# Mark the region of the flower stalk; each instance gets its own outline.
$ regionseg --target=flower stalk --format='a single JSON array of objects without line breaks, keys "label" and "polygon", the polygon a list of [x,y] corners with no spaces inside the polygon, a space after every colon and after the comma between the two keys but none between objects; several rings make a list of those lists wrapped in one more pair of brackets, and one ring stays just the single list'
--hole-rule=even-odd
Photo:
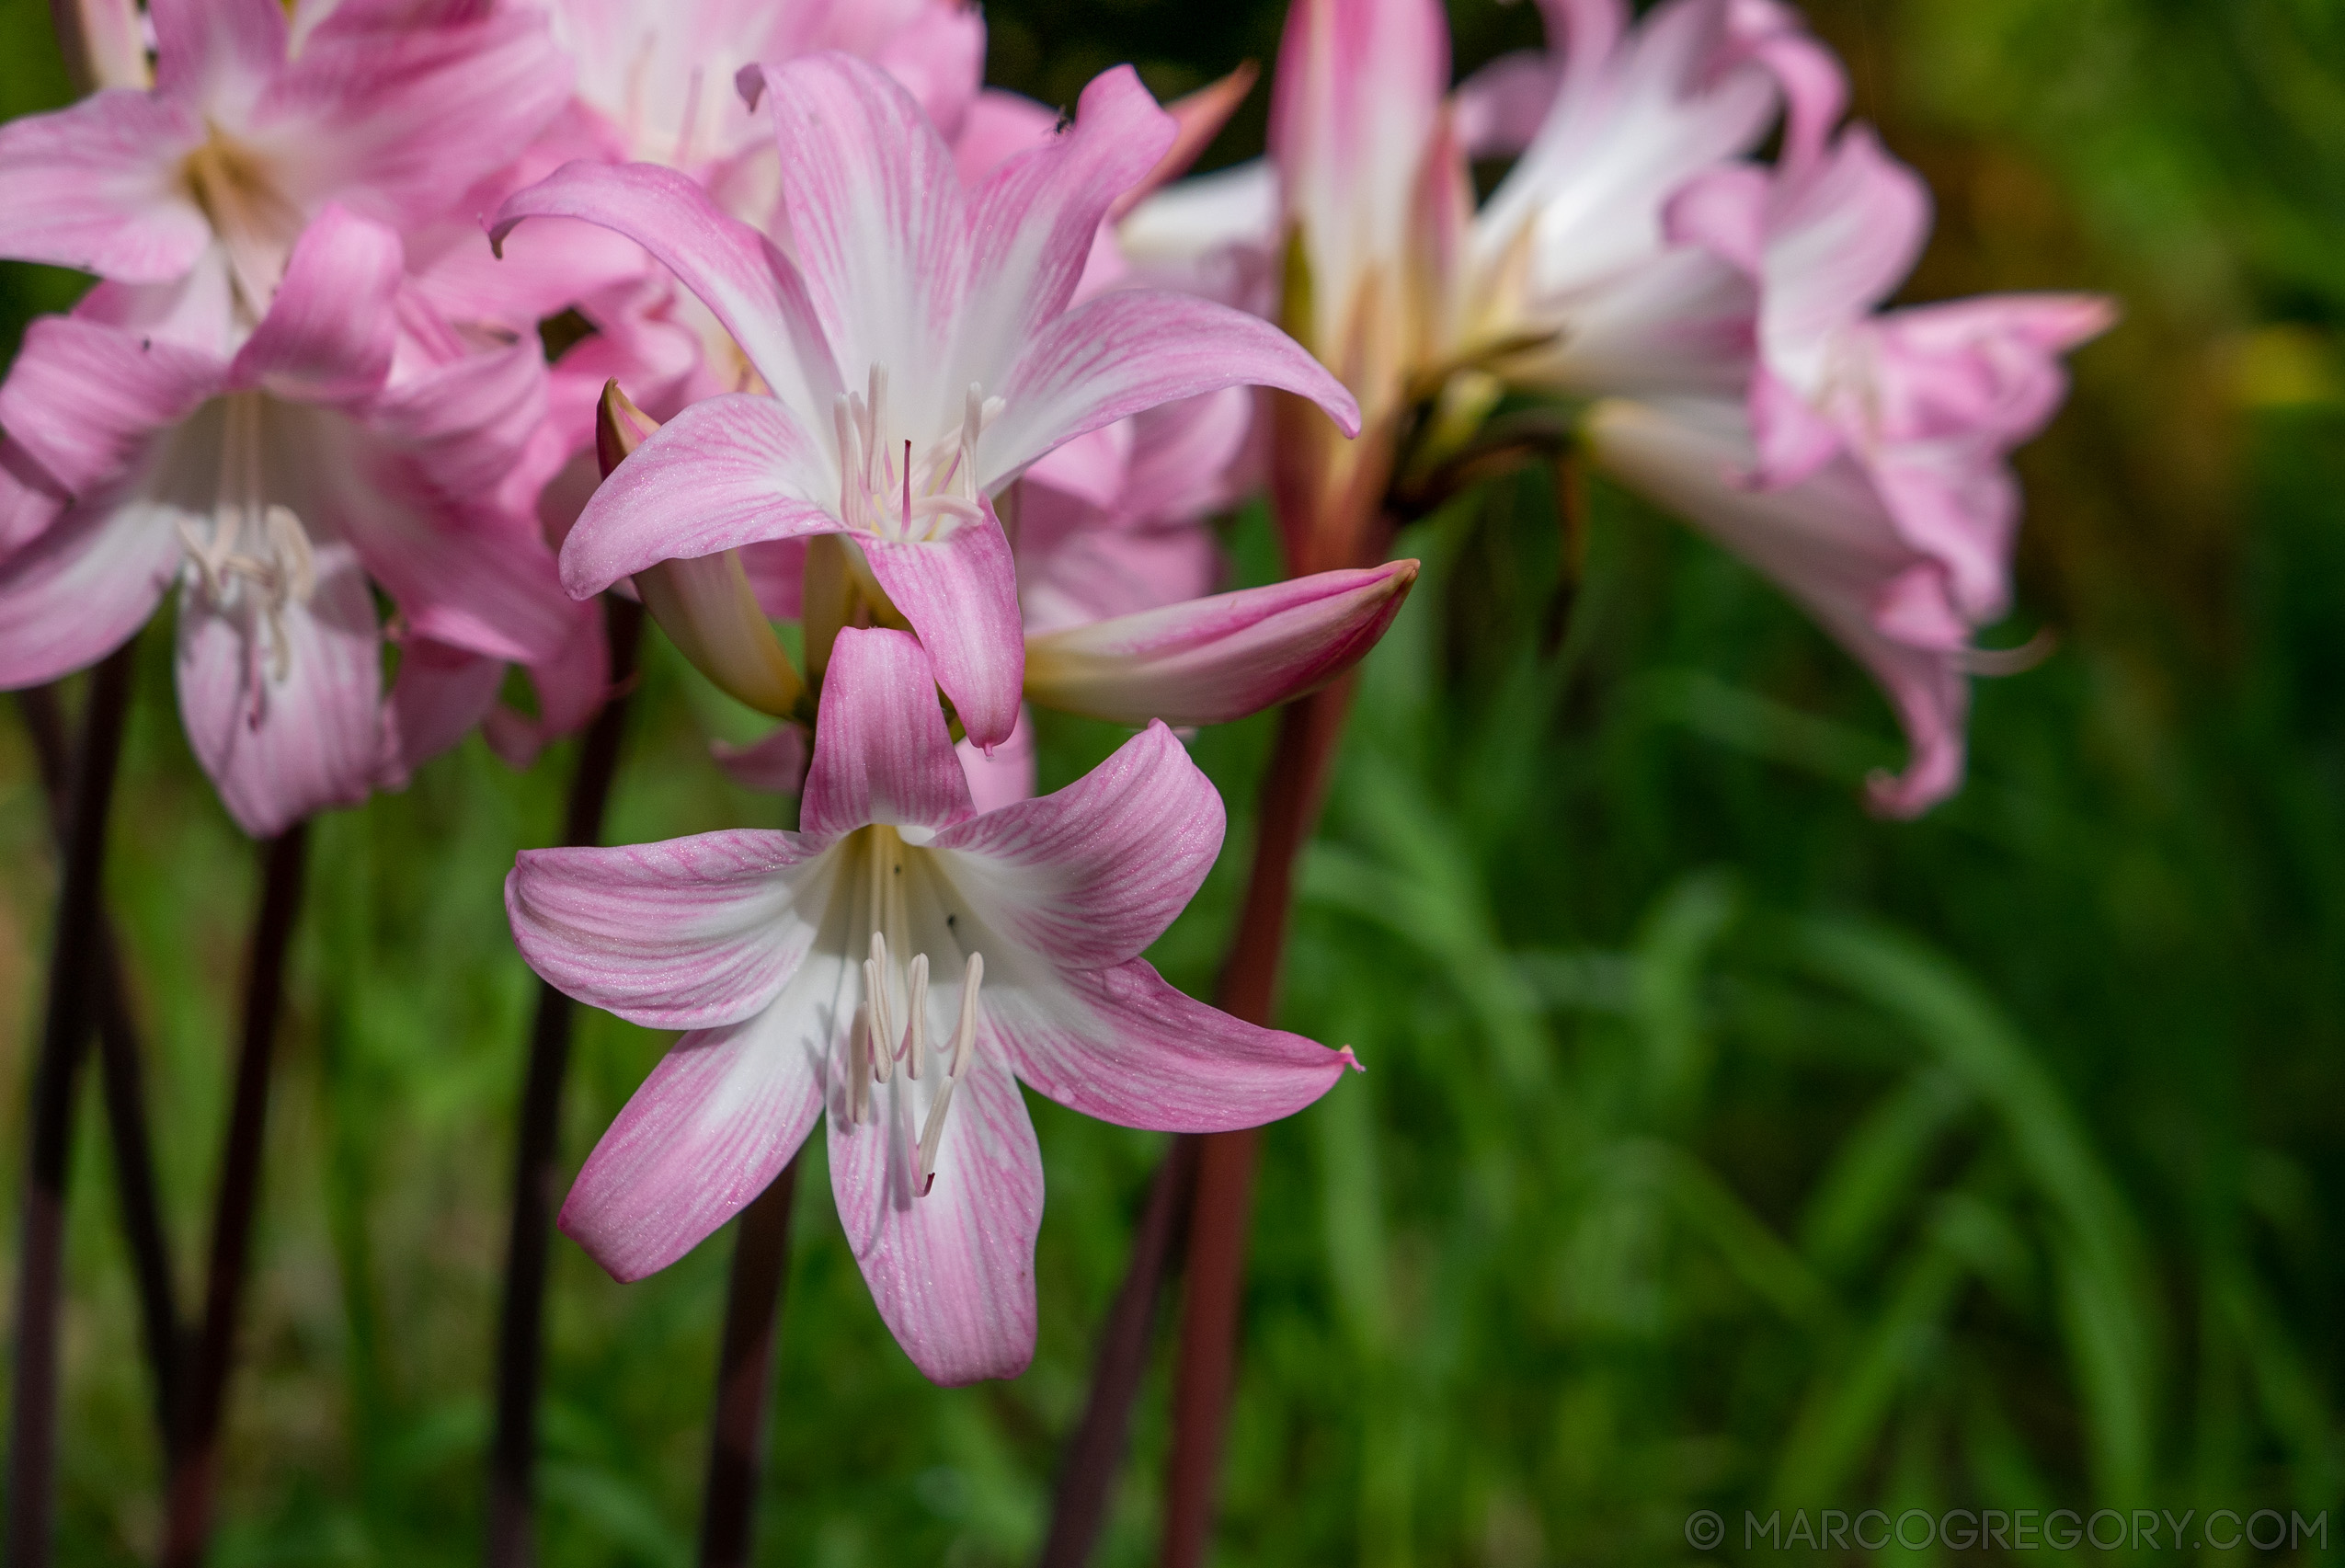
[{"label": "flower stalk", "polygon": [[179,1441],[173,1446],[162,1562],[165,1568],[196,1568],[204,1559],[212,1525],[226,1396],[249,1265],[252,1235],[258,1200],[270,1074],[283,999],[285,970],[303,892],[307,826],[304,819],[266,843],[261,895],[246,979],[240,1044],[212,1227],[204,1313],[185,1386]]},{"label": "flower stalk", "polygon": [[[151,1370],[160,1446],[166,1449],[176,1435],[176,1408],[182,1345],[168,1244],[160,1214],[145,1103],[142,1054],[134,1023],[129,1014],[117,936],[101,904],[97,927],[96,1019],[105,1112],[115,1155],[115,1183],[125,1242],[130,1251]],[[53,687],[42,686],[17,693],[62,854],[70,843],[72,809],[71,746]]]},{"label": "flower stalk", "polygon": [[74,1081],[91,1028],[100,968],[101,891],[107,826],[131,692],[133,649],[127,644],[100,664],[93,679],[74,768],[42,1036],[31,1090],[30,1166],[23,1192],[8,1473],[6,1562],[13,1568],[39,1568],[51,1561],[53,1544],[65,1179],[70,1163]]},{"label": "flower stalk", "polygon": [[[1205,1135],[1200,1140],[1186,1248],[1186,1284],[1174,1393],[1172,1448],[1169,1466],[1161,1562],[1165,1568],[1196,1568],[1205,1561],[1215,1521],[1222,1443],[1233,1379],[1259,1127]],[[1264,783],[1248,889],[1221,981],[1219,1004],[1236,1017],[1266,1025],[1275,1012],[1291,914],[1294,866],[1315,827],[1356,681],[1350,675],[1281,709],[1277,736]]]},{"label": "flower stalk", "polygon": [[751,1560],[755,1507],[771,1412],[777,1317],[788,1269],[791,1215],[799,1165],[795,1157],[767,1188],[742,1211],[738,1220],[717,1376],[700,1550],[702,1568],[747,1568]]},{"label": "flower stalk", "polygon": [[1038,1568],[1081,1568],[1088,1562],[1106,1523],[1115,1481],[1128,1444],[1130,1412],[1148,1368],[1161,1292],[1179,1241],[1189,1225],[1201,1137],[1179,1134],[1154,1175],[1134,1241],[1132,1260],[1109,1312],[1095,1361],[1090,1396],[1060,1472],[1051,1527]]},{"label": "flower stalk", "polygon": [[[524,1568],[534,1560],[534,1471],[537,1408],[542,1383],[543,1317],[551,1231],[558,1182],[559,1109],[573,1031],[574,1007],[565,994],[542,981],[518,1123],[514,1185],[497,1356],[497,1414],[490,1456],[487,1561],[492,1568]],[[613,695],[606,701],[586,733],[566,813],[564,844],[598,844],[624,734],[629,687],[637,659],[643,614],[641,607],[612,595],[605,600]]]}]

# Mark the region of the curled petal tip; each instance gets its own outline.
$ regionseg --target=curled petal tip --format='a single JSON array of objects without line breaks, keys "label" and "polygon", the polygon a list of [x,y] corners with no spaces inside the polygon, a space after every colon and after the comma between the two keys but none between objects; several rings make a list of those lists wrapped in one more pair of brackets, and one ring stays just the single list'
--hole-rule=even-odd
[{"label": "curled petal tip", "polygon": [[1349,1044],[1340,1047],[1336,1053],[1344,1066],[1352,1071],[1365,1072],[1366,1068],[1356,1058]]},{"label": "curled petal tip", "polygon": [[596,449],[600,470],[605,478],[650,435],[660,428],[660,422],[648,416],[623,393],[615,378],[607,381],[597,407]]},{"label": "curled petal tip", "polygon": [[1038,704],[1132,724],[1152,718],[1183,725],[1226,722],[1309,692],[1340,674],[1365,655],[1390,624],[1418,573],[1418,562],[1405,560],[1373,568],[1326,572],[1268,586],[1206,598],[1037,636],[1026,644],[1025,692]]}]

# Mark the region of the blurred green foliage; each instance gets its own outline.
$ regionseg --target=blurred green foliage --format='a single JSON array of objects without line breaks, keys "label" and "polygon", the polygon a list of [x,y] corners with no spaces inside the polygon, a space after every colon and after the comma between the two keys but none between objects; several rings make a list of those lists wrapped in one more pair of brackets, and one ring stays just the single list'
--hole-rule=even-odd
[{"label": "blurred green foliage", "polygon": [[[1567,600],[1544,482],[1504,483],[1417,528],[1427,577],[1368,671],[1324,832],[1307,861],[1284,1021],[1357,1051],[1369,1069],[1267,1139],[1221,1561],[1232,1566],[1684,1562],[1688,1510],[1722,1509],[1734,1562],[1746,1507],[2326,1508],[2344,1556],[2337,1217],[2345,1190],[2345,9],[2312,0],[1819,0],[1814,20],[1850,60],[1859,109],[1934,181],[1941,223],[1912,298],[2012,287],[2098,287],[2123,297],[2127,325],[2081,356],[2073,407],[2022,460],[2031,500],[2013,642],[2048,626],[2060,651],[2033,673],[1981,685],[1971,787],[1918,825],[1868,820],[1854,786],[1896,751],[1887,714],[1853,666],[1752,574],[1662,516],[1600,488],[1586,577]],[[234,1397],[223,1565],[476,1561],[491,1323],[530,979],[509,944],[498,891],[513,852],[552,834],[573,749],[517,777],[472,741],[395,796],[320,824],[272,1127],[260,1273]],[[802,1184],[760,1560],[773,1564],[1014,1563],[1030,1558],[1157,1140],[1036,1104],[1048,1175],[1039,1356],[1014,1384],[933,1391],[888,1341],[841,1241],[819,1169]],[[655,1280],[622,1288],[557,1242],[545,1434],[545,1561],[563,1568],[689,1561],[727,1247],[721,1237]],[[210,1195],[253,862],[186,755],[161,626],[147,635],[111,878],[148,1047],[166,1203],[190,1290]],[[88,1104],[74,1178],[64,1562],[140,1562],[156,1539],[156,1464],[102,1128]],[[1129,57],[1168,95],[1275,49],[1275,1],[992,0],[994,78],[1062,104],[1096,68]],[[705,762],[711,693],[656,644],[614,811],[623,840],[776,818]],[[18,729],[0,735],[0,1124],[14,1170],[51,884],[43,818]],[[1198,740],[1233,809],[1231,850],[1156,957],[1179,983],[1208,990],[1242,869],[1249,801],[1268,734],[1261,720]],[[583,1021],[564,1146],[580,1158],[663,1045],[597,1013]],[[1105,1562],[1150,1562],[1165,1420],[1161,1385],[1147,1402]],[[63,93],[39,6],[0,4],[0,94],[15,112]],[[1456,0],[1461,65],[1536,37],[1531,7]],[[1045,722],[1045,785],[1070,779],[1119,738],[1100,727]],[[73,297],[71,279],[14,267],[0,280],[6,330]],[[1230,531],[1240,575],[1269,571],[1266,522],[1249,512]],[[1259,148],[1261,92],[1210,157]]]}]

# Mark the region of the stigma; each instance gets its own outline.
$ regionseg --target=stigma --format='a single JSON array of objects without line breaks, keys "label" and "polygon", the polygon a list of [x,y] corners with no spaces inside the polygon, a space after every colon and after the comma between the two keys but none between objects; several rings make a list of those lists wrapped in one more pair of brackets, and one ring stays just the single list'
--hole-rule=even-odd
[{"label": "stigma", "polygon": [[967,387],[960,427],[921,451],[912,438],[897,439],[887,420],[888,371],[883,363],[871,366],[865,392],[841,394],[833,406],[841,478],[841,518],[852,531],[892,543],[918,543],[944,538],[962,523],[984,515],[976,478],[976,447],[984,430],[1005,406],[1000,397],[987,397],[978,383]]}]

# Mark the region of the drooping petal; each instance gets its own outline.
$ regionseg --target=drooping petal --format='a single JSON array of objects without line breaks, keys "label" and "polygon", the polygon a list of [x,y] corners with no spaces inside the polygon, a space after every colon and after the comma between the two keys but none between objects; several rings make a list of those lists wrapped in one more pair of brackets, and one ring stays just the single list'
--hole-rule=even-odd
[{"label": "drooping petal", "polygon": [[877,68],[845,54],[824,53],[743,72],[744,89],[761,92],[771,103],[783,165],[783,196],[795,258],[841,374],[856,383],[872,365],[888,366],[909,405],[900,418],[906,429],[943,429],[957,418],[965,389],[933,374],[950,351],[969,270],[970,238],[967,205],[951,154],[911,95]]},{"label": "drooping petal", "polygon": [[1241,384],[1274,386],[1317,402],[1346,436],[1359,431],[1358,405],[1329,372],[1278,329],[1225,305],[1154,290],[1111,292],[1058,318],[1031,342],[1001,392],[1005,410],[980,438],[978,466],[980,486],[992,492],[1040,456],[1070,438],[1162,404]]},{"label": "drooping petal", "polygon": [[995,963],[1001,941],[1065,967],[1099,968],[1133,959],[1156,939],[1192,898],[1219,852],[1226,823],[1219,795],[1163,724],[1152,724],[1091,773],[1053,795],[1016,803],[944,830],[931,846],[932,862],[980,928],[960,939]]},{"label": "drooping petal", "polygon": [[0,690],[39,685],[96,662],[133,635],[152,614],[182,563],[185,549],[169,519],[140,499],[69,509],[29,544],[0,559]]},{"label": "drooping petal", "polygon": [[572,630],[569,637],[551,659],[530,663],[528,672],[537,701],[533,716],[502,703],[493,707],[484,719],[484,738],[501,761],[519,772],[532,765],[547,744],[585,728],[612,696],[610,648],[602,599],[571,603]]},{"label": "drooping petal", "polygon": [[395,305],[404,269],[404,250],[395,231],[330,204],[306,228],[294,246],[266,315],[237,354],[228,372],[232,387],[262,389],[280,398],[347,406],[377,392],[389,374],[399,326]]},{"label": "drooping petal", "polygon": [[378,459],[361,463],[331,514],[366,563],[368,571],[397,604],[416,633],[492,657],[526,664],[550,659],[559,652],[575,624],[573,607],[555,577],[554,557],[531,521],[480,508],[455,509],[435,503],[409,465]]},{"label": "drooping petal", "polygon": [[1033,1263],[1044,1197],[1039,1148],[1016,1082],[988,1032],[952,1096],[931,1188],[920,1194],[914,1152],[937,1072],[913,1083],[900,1074],[875,1096],[875,1120],[857,1127],[841,1116],[843,1093],[830,1093],[828,1124],[833,1190],[843,1229],[883,1318],[909,1356],[931,1380],[947,1386],[1019,1375],[1031,1360],[1038,1323]]},{"label": "drooping petal", "polygon": [[1229,722],[1318,689],[1362,658],[1387,628],[1417,576],[1415,561],[1399,561],[1372,569],[1330,571],[1055,632],[1027,641],[1025,689],[1030,699],[1047,707],[1131,724],[1157,718],[1176,726]]},{"label": "drooping petal", "polygon": [[1037,761],[1035,739],[1029,712],[1022,706],[1017,725],[1006,740],[988,752],[967,738],[955,745],[955,753],[967,776],[975,809],[981,814],[1032,797],[1035,794]]},{"label": "drooping petal", "polygon": [[839,632],[827,670],[813,756],[801,803],[802,830],[806,838],[826,842],[872,822],[940,830],[967,818],[973,807],[935,692],[929,656],[910,635],[884,629],[846,628]]},{"label": "drooping petal", "polygon": [[1135,959],[1104,969],[1063,971],[1047,979],[1012,971],[997,986],[990,967],[984,992],[995,1033],[1022,1079],[1041,1093],[1081,1113],[1121,1126],[1185,1132],[1218,1131],[1256,1126],[1287,1116],[1311,1104],[1356,1065],[1349,1049],[1333,1051],[1297,1035],[1252,1025],[1187,996],[1163,980],[1147,962]]},{"label": "drooping petal", "polygon": [[968,220],[974,237],[968,292],[955,349],[954,384],[1000,385],[1024,343],[1065,308],[1087,263],[1100,224],[1114,202],[1150,171],[1173,142],[1176,127],[1127,65],[1100,74],[1082,91],[1072,124],[1040,146],[1014,155],[990,175],[970,198]]},{"label": "drooping petal", "polygon": [[698,184],[673,170],[645,165],[613,166],[575,161],[507,200],[489,226],[495,242],[527,217],[575,218],[604,226],[636,241],[706,305],[774,393],[802,419],[828,419],[841,387],[830,350],[798,273],[760,234],[721,209]]},{"label": "drooping petal", "polygon": [[894,543],[865,537],[858,539],[874,576],[919,635],[932,665],[935,682],[951,699],[968,736],[982,747],[1005,741],[1016,721],[1024,661],[1024,642],[1017,605],[1015,567],[1006,536],[989,508],[984,517],[964,523],[944,539],[920,543]]},{"label": "drooping petal", "polygon": [[315,589],[306,602],[292,601],[277,612],[283,640],[281,664],[277,658],[276,635],[245,593],[223,613],[192,589],[183,595],[178,623],[177,682],[181,713],[191,747],[237,823],[253,838],[269,838],[319,809],[361,803],[373,786],[383,751],[380,641],[373,601],[356,555],[344,545],[325,543],[315,550]]},{"label": "drooping petal", "polygon": [[1868,126],[1855,125],[1844,132],[1832,154],[1805,178],[1798,178],[1779,192],[1769,215],[1762,297],[1762,343],[1771,366],[1807,395],[1818,393],[1831,334],[1885,300],[1910,272],[1930,227],[1931,204],[1927,187],[1913,170],[1888,155]]},{"label": "drooping petal", "polygon": [[619,848],[561,848],[522,852],[506,883],[506,904],[516,944],[536,972],[567,994],[647,1027],[707,1028],[748,1021],[772,1001],[806,962],[829,903],[836,867],[818,849],[782,831],[742,830]]},{"label": "drooping petal", "polygon": [[328,14],[304,39],[295,57],[253,109],[254,126],[282,149],[278,157],[289,196],[306,207],[338,194],[370,216],[403,228],[426,222],[447,211],[463,192],[520,155],[569,98],[573,68],[553,41],[544,17],[527,8],[468,7],[475,15],[395,21],[366,16],[362,7],[345,6]]},{"label": "drooping petal", "polygon": [[813,954],[784,990],[762,1010],[738,1024],[689,1033],[669,1049],[598,1142],[565,1200],[557,1224],[608,1272],[622,1282],[642,1278],[673,1263],[767,1188],[804,1141],[822,1106],[822,1061],[834,1034],[844,1029],[838,1010],[852,1010],[852,991],[842,990],[850,967],[837,956]]},{"label": "drooping petal", "polygon": [[[1945,601],[1944,574],[1905,543],[1866,475],[1846,457],[1790,488],[1761,491],[1738,481],[1756,453],[1742,411],[1730,403],[1641,404],[1615,401],[1597,405],[1587,424],[1596,459],[1627,484],[1682,513],[1770,578],[1809,611],[1879,681],[1906,732],[1912,756],[1902,776],[1878,775],[1869,783],[1869,802],[1884,816],[1915,817],[1959,789],[1964,768],[1963,729],[1970,698],[1962,645],[1948,646],[1946,631],[1965,624]],[[1941,602],[1938,614],[1917,615],[1914,601],[1933,579]]]},{"label": "drooping petal", "polygon": [[189,418],[223,386],[219,361],[176,344],[70,317],[48,316],[31,323],[11,373],[0,387],[0,419],[11,440],[72,494],[89,494],[122,475],[153,446],[159,433]]},{"label": "drooping petal", "polygon": [[841,531],[843,526],[829,509],[838,486],[826,453],[780,400],[734,393],[695,403],[652,435],[595,491],[562,547],[562,581],[574,596],[583,597],[660,561],[701,557],[753,542]]},{"label": "drooping petal", "polygon": [[203,138],[202,123],[185,103],[127,88],[111,88],[54,113],[24,117],[0,128],[0,256],[70,268],[136,283],[161,283],[185,275],[212,240],[212,227],[178,177],[178,164]]},{"label": "drooping petal", "polygon": [[508,669],[504,661],[414,635],[401,644],[399,667],[383,714],[383,760],[377,784],[385,789],[403,789],[425,762],[452,747],[482,722],[493,708]]}]

